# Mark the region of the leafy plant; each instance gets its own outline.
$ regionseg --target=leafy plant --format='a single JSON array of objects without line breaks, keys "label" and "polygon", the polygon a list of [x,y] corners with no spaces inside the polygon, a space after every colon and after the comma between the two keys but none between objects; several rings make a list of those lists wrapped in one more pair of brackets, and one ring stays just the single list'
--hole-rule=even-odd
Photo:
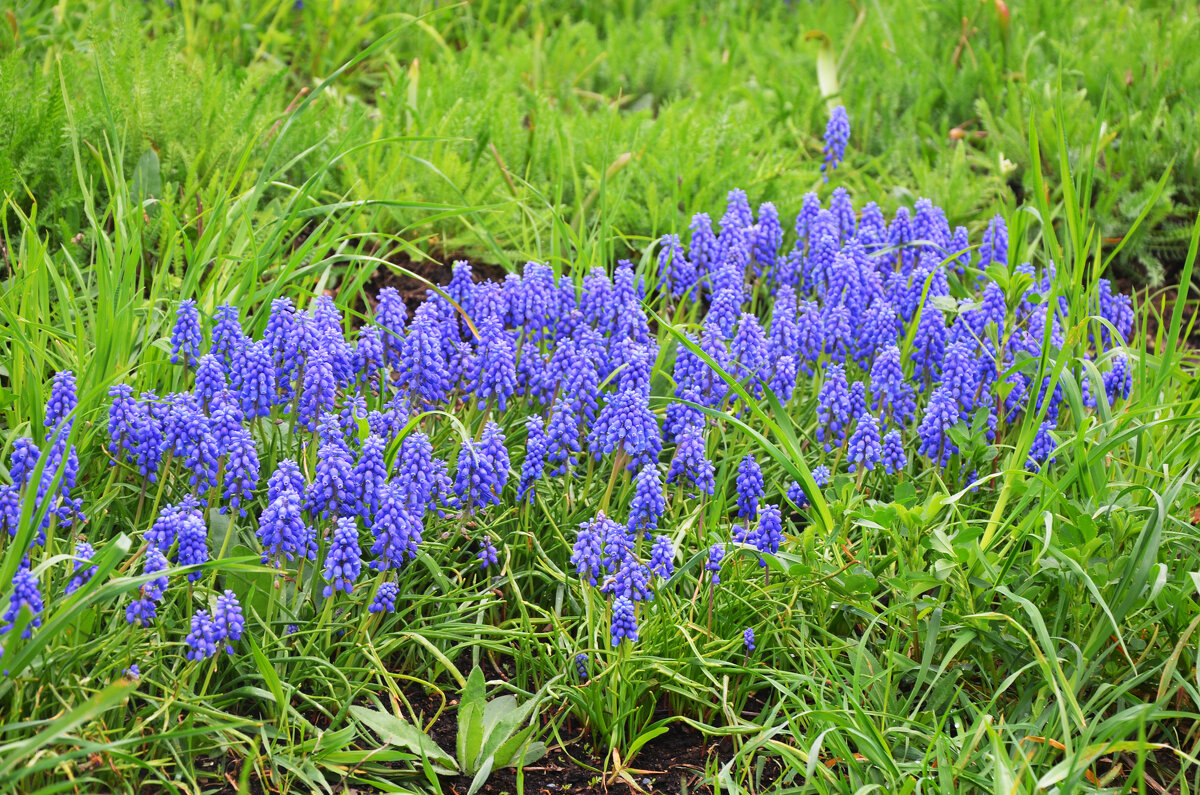
[{"label": "leafy plant", "polygon": [[547,749],[544,743],[530,739],[537,728],[533,722],[521,729],[539,699],[535,698],[521,704],[515,695],[505,694],[487,701],[483,671],[477,665],[472,671],[463,690],[458,710],[458,730],[454,757],[442,749],[431,737],[403,719],[389,713],[360,706],[351,707],[350,712],[354,717],[377,733],[384,742],[406,748],[430,764],[435,772],[445,775],[459,774],[473,777],[468,795],[474,795],[495,769],[519,766],[537,761],[545,755]]}]

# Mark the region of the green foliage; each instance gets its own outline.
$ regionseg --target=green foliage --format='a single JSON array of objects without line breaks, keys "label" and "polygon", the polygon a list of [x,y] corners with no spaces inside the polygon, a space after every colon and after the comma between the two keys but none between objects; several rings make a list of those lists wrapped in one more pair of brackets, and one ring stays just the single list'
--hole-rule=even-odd
[{"label": "green foliage", "polygon": [[[1082,355],[1096,278],[1116,274],[1151,283],[1187,282],[1194,272],[1200,159],[1195,12],[1163,4],[1012,3],[1007,27],[991,3],[520,3],[420,4],[398,13],[370,0],[324,3],[137,3],[97,0],[85,3],[18,3],[0,19],[0,194],[4,199],[0,294],[0,462],[20,435],[45,442],[40,420],[49,372],[74,369],[81,392],[73,438],[101,576],[65,600],[72,536],[55,527],[39,577],[53,599],[32,639],[6,633],[0,699],[0,789],[199,792],[230,786],[300,792],[436,788],[440,771],[475,775],[536,758],[531,710],[553,704],[555,742],[621,758],[597,775],[616,784],[654,737],[691,728],[728,741],[733,752],[705,771],[726,792],[988,791],[1135,792],[1147,775],[1169,792],[1197,789],[1199,575],[1195,524],[1200,382],[1180,344],[1195,333],[1191,304],[1142,302],[1128,353],[1136,385],[1129,402],[1080,412],[1080,375],[1103,365]],[[642,619],[636,648],[611,649],[604,601],[579,583],[568,563],[572,533],[604,501],[623,506],[633,490],[625,476],[558,482],[533,504],[482,515],[472,531],[503,540],[501,574],[481,576],[458,527],[439,524],[397,579],[404,598],[396,615],[367,616],[374,580],[331,607],[308,565],[291,581],[259,563],[251,521],[223,517],[216,552],[194,592],[173,588],[154,631],[125,625],[122,608],[146,580],[130,556],[173,485],[150,487],[105,456],[106,390],[119,380],[166,394],[184,383],[167,359],[174,302],[195,296],[206,315],[227,299],[245,306],[247,330],[261,333],[271,299],[287,295],[303,305],[327,290],[351,318],[369,313],[362,291],[376,273],[459,252],[506,267],[536,257],[571,278],[627,254],[652,278],[651,239],[684,228],[692,211],[718,212],[731,186],[793,213],[804,190],[820,190],[820,138],[827,112],[817,73],[822,40],[827,35],[854,132],[837,183],[889,210],[924,194],[976,235],[994,211],[1006,212],[1021,259],[1058,265],[1054,294],[1071,305],[1063,351],[1016,366],[1063,384],[1067,418],[1054,467],[1034,476],[1023,467],[1036,423],[1001,428],[1001,445],[980,444],[981,424],[957,428],[965,451],[961,471],[811,484],[813,397],[715,418],[719,492],[707,502],[673,500],[663,524],[691,553]],[[748,551],[729,554],[718,599],[700,584],[704,543],[728,516],[732,470],[746,452],[758,454],[769,483],[803,480],[817,507],[787,513],[787,544],[760,569]],[[247,605],[247,635],[234,654],[206,666],[186,662],[181,642],[197,600],[228,587]],[[458,748],[438,749],[401,705],[413,686],[447,699],[463,687]],[[421,419],[440,450],[483,425],[476,411]],[[511,693],[486,701],[476,667],[484,659],[507,668]],[[695,321],[654,305],[664,349]],[[264,437],[263,470],[296,451],[282,428]],[[0,583],[20,564],[21,539],[2,544]],[[588,682],[563,675],[582,651],[590,656]],[[747,658],[739,635],[754,627],[760,651]],[[657,363],[656,390],[669,382],[671,361]],[[1015,296],[1019,276],[996,273]]]},{"label": "green foliage", "polygon": [[405,748],[432,764],[436,772],[446,774],[458,773],[473,778],[468,793],[472,795],[485,783],[493,770],[534,763],[546,755],[545,745],[530,738],[537,727],[533,723],[521,729],[537,701],[531,700],[521,704],[515,695],[507,694],[486,700],[483,671],[476,665],[468,678],[458,705],[458,727],[455,756],[451,756],[440,748],[429,736],[402,719],[388,713],[359,706],[351,707],[350,714],[377,734],[384,742]]}]

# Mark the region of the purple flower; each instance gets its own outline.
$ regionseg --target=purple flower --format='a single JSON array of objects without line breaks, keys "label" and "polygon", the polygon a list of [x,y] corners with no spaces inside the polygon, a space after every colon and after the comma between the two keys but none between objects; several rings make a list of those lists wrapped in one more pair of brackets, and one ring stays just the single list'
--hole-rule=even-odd
[{"label": "purple flower", "polygon": [[1118,398],[1127,399],[1132,391],[1132,374],[1129,368],[1127,357],[1123,354],[1116,354],[1112,360],[1112,369],[1103,375],[1103,385],[1110,404],[1114,404]]},{"label": "purple flower", "polygon": [[44,426],[48,428],[55,427],[67,420],[68,415],[75,409],[78,403],[75,376],[71,370],[56,372],[53,377],[50,394],[45,407]]},{"label": "purple flower", "polygon": [[952,391],[944,387],[938,387],[933,393],[917,431],[920,441],[918,452],[928,457],[940,466],[945,467],[951,456],[958,452],[958,448],[949,437],[949,430],[959,422],[960,413],[957,401]]},{"label": "purple flower", "polygon": [[1032,472],[1040,472],[1044,465],[1053,463],[1057,460],[1052,454],[1058,445],[1051,434],[1055,424],[1053,420],[1046,419],[1039,426],[1034,439],[1025,465],[1026,469]]},{"label": "purple flower", "polygon": [[587,682],[589,678],[588,670],[589,656],[585,653],[579,653],[574,658],[577,674],[581,682]]},{"label": "purple flower", "polygon": [[828,467],[821,465],[813,468],[811,474],[815,484],[818,488],[823,488],[828,485],[831,479],[831,475]]},{"label": "purple flower", "polygon": [[240,640],[244,630],[245,621],[241,606],[234,593],[230,590],[226,590],[216,598],[216,605],[212,615],[212,624],[220,640],[227,641],[225,648],[226,652],[232,654],[233,650],[231,643]]},{"label": "purple flower", "polygon": [[657,535],[652,546],[649,568],[652,572],[664,580],[668,579],[673,575],[675,568],[675,549],[669,537],[665,535]]},{"label": "purple flower", "polygon": [[758,500],[766,493],[761,468],[752,454],[748,454],[739,463],[736,479],[736,486],[738,510],[739,517],[750,520],[756,518],[758,514]]},{"label": "purple flower", "polygon": [[326,598],[333,596],[335,591],[340,590],[348,594],[352,593],[354,580],[358,577],[361,570],[361,554],[358,542],[358,531],[354,520],[344,517],[339,517],[336,522],[329,549],[326,555],[323,573],[326,584],[322,592]]},{"label": "purple flower", "polygon": [[502,327],[499,319],[494,316],[487,316],[479,327],[481,337],[471,379],[471,390],[482,408],[490,397],[495,397],[500,411],[505,411],[507,399],[515,393],[517,387],[516,368],[516,344],[512,333]]},{"label": "purple flower", "polygon": [[210,350],[221,364],[224,370],[228,373],[233,363],[234,354],[240,345],[244,336],[239,315],[239,309],[232,305],[224,304],[217,307],[212,343]]},{"label": "purple flower", "polygon": [[703,493],[712,496],[715,491],[714,467],[706,455],[703,425],[689,425],[680,436],[676,452],[668,470],[667,483],[690,483]]},{"label": "purple flower", "polygon": [[979,266],[980,270],[986,270],[993,262],[1006,267],[1008,263],[1008,228],[1002,215],[996,215],[990,220],[982,238],[980,249],[980,259]]},{"label": "purple flower", "polygon": [[756,650],[754,630],[748,627],[743,631],[743,640],[747,655],[748,654]]},{"label": "purple flower", "polygon": [[397,494],[419,518],[432,505],[439,491],[441,479],[445,476],[446,468],[445,462],[433,457],[433,448],[428,436],[420,432],[415,432],[407,436],[402,443],[397,459],[400,463],[400,469],[394,480],[397,486]]},{"label": "purple flower", "polygon": [[411,398],[418,398],[423,402],[430,405],[442,403],[447,399],[451,386],[451,378],[444,354],[442,334],[434,305],[427,302],[422,304],[417,310],[411,327],[403,342],[400,366],[400,379],[407,389]]},{"label": "purple flower", "polygon": [[355,371],[364,383],[379,390],[381,381],[381,373],[386,367],[386,356],[380,328],[372,325],[365,325],[359,328],[353,355]]},{"label": "purple flower", "polygon": [[[580,523],[570,562],[576,567],[580,577],[586,580],[590,585],[595,586],[600,576],[605,539],[614,523],[601,511],[593,521]],[[623,529],[617,526],[619,532],[623,534]]]},{"label": "purple flower", "polygon": [[[759,519],[759,526],[756,538],[756,545],[759,551],[774,554],[778,552],[783,537],[781,512],[778,506],[767,505],[763,507]],[[760,566],[765,566],[765,561],[760,558]]]},{"label": "purple flower", "polygon": [[821,167],[825,182],[828,182],[828,170],[837,168],[843,158],[845,149],[850,136],[850,127],[847,113],[844,107],[839,104],[832,112],[825,131],[824,140],[824,161]]},{"label": "purple flower", "polygon": [[792,481],[786,489],[786,497],[798,508],[808,507],[809,501],[808,497],[800,483]]},{"label": "purple flower", "polygon": [[32,572],[26,559],[21,563],[13,577],[9,599],[9,604],[3,615],[4,626],[0,627],[0,636],[11,631],[19,616],[22,607],[27,607],[32,614],[32,618],[22,633],[21,638],[28,639],[32,636],[32,630],[42,625],[41,615],[44,605],[37,576]]},{"label": "purple flower", "polygon": [[[192,503],[181,507],[175,518],[176,537],[178,541],[177,561],[180,566],[190,566],[204,564],[209,560],[207,527],[199,508]],[[203,572],[198,570],[187,574],[188,581],[195,582],[203,576]]]},{"label": "purple flower", "polygon": [[690,234],[689,249],[689,258],[695,266],[698,278],[702,279],[706,277],[718,262],[718,241],[712,229],[710,217],[704,213],[698,213],[692,217],[689,227]]},{"label": "purple flower", "polygon": [[884,473],[893,474],[902,470],[907,466],[907,456],[904,450],[899,430],[892,430],[883,437],[881,457]]},{"label": "purple flower", "polygon": [[350,488],[354,498],[356,512],[369,524],[380,507],[380,492],[388,477],[388,472],[384,455],[385,449],[384,441],[372,433],[363,444],[360,455],[350,474]]},{"label": "purple flower", "polygon": [[225,372],[216,356],[208,352],[200,357],[196,373],[195,385],[193,394],[198,400],[201,407],[205,409],[215,400],[216,396],[225,392],[228,388],[228,383]]},{"label": "purple flower", "polygon": [[760,276],[774,271],[778,254],[783,238],[783,230],[776,207],[770,201],[760,204],[758,213],[759,219],[753,230],[753,251],[756,274]]},{"label": "purple flower", "polygon": [[816,434],[818,441],[824,442],[824,448],[827,452],[832,449],[831,442],[837,442],[839,446],[845,440],[847,427],[851,419],[852,408],[850,390],[846,378],[844,367],[838,364],[830,364],[826,369],[826,379],[818,394],[818,423]]},{"label": "purple flower", "polygon": [[882,458],[882,445],[879,424],[875,417],[867,412],[859,417],[856,428],[849,441],[847,449],[847,458],[850,472],[856,472],[860,466],[867,471],[872,471]]},{"label": "purple flower", "polygon": [[638,642],[638,627],[636,619],[634,601],[624,596],[618,596],[614,601],[611,629],[612,641],[614,648],[620,645],[621,641],[626,639],[632,644]]},{"label": "purple flower", "polygon": [[883,349],[875,361],[870,374],[871,387],[874,398],[872,404],[873,409],[880,412],[885,424],[889,422],[902,426],[907,425],[915,415],[916,405],[914,390],[905,380],[901,365],[899,349],[893,344]]},{"label": "purple flower", "polygon": [[368,608],[369,612],[374,613],[382,612],[394,614],[398,595],[398,585],[393,582],[384,582],[379,587],[373,599]]},{"label": "purple flower", "polygon": [[609,397],[588,438],[589,449],[597,462],[605,455],[621,449],[630,457],[629,469],[657,461],[662,445],[662,441],[656,418],[648,406],[648,394],[626,388]]},{"label": "purple flower", "polygon": [[265,565],[271,557],[284,557],[290,562],[298,557],[305,557],[311,560],[316,560],[316,543],[315,532],[303,521],[300,495],[287,484],[274,495],[260,515],[257,535],[263,547],[262,561]]},{"label": "purple flower", "polygon": [[405,502],[401,493],[395,484],[385,484],[380,493],[380,504],[371,527],[375,539],[370,551],[377,559],[370,565],[373,569],[381,571],[402,566],[405,558],[415,559],[419,546],[422,542],[422,525],[420,519]]},{"label": "purple flower", "polygon": [[304,495],[306,488],[306,483],[303,475],[296,461],[288,458],[280,461],[268,481],[268,503],[275,501],[284,491],[291,490],[297,495]]},{"label": "purple flower", "polygon": [[285,403],[291,399],[294,393],[293,382],[299,370],[304,339],[301,316],[296,312],[290,298],[280,298],[272,300],[270,312],[264,336],[264,341],[270,351],[275,369],[275,382],[278,389],[277,400],[280,404]]},{"label": "purple flower", "polygon": [[931,302],[927,302],[921,312],[911,356],[915,366],[915,376],[921,388],[938,379],[940,365],[944,355],[947,336],[944,313]]},{"label": "purple flower", "polygon": [[666,507],[666,501],[661,476],[657,464],[647,464],[640,469],[635,477],[635,492],[631,502],[628,527],[630,533],[645,531],[647,540],[650,538],[650,531],[656,529]]},{"label": "purple flower", "polygon": [[229,501],[231,509],[238,510],[240,516],[246,516],[246,510],[241,503],[251,500],[259,478],[260,470],[255,443],[250,433],[239,425],[235,432],[230,436],[225,445],[226,463],[224,482],[224,498]]},{"label": "purple flower", "polygon": [[375,313],[376,321],[383,331],[383,343],[386,356],[392,367],[400,368],[407,318],[407,308],[401,296],[394,287],[386,287],[378,292]]},{"label": "purple flower", "polygon": [[697,279],[696,265],[688,259],[678,235],[669,234],[662,237],[659,241],[660,247],[658,258],[658,265],[660,277],[660,287],[668,287],[673,297],[680,298],[695,286]]},{"label": "purple flower", "polygon": [[485,536],[479,542],[479,551],[476,556],[480,569],[485,570],[494,565],[498,565],[498,553],[490,539]]},{"label": "purple flower", "polygon": [[171,337],[171,351],[170,362],[177,363],[183,358],[185,366],[194,366],[198,354],[203,344],[203,337],[199,314],[195,300],[185,299],[179,302],[176,312],[176,320]]},{"label": "purple flower", "polygon": [[526,420],[527,438],[526,453],[523,461],[518,490],[518,501],[526,501],[532,505],[536,496],[536,483],[543,477],[548,449],[548,442],[542,418],[537,415],[530,415]]},{"label": "purple flower", "polygon": [[323,518],[340,516],[352,507],[354,498],[352,493],[354,460],[351,452],[345,443],[338,427],[336,415],[327,413],[322,416],[320,431],[321,440],[319,444],[313,482],[308,487],[305,497],[305,509],[313,516],[319,515]]},{"label": "purple flower", "polygon": [[830,202],[830,212],[836,220],[839,233],[840,240],[844,242],[853,239],[856,231],[855,210],[849,192],[843,187],[839,186],[833,190]]},{"label": "purple flower", "polygon": [[310,432],[316,429],[318,419],[325,413],[333,411],[336,405],[337,391],[337,384],[332,363],[323,349],[317,348],[306,358],[303,375],[303,386],[298,405],[297,425]]},{"label": "purple flower", "polygon": [[711,573],[711,582],[714,586],[720,584],[720,576],[721,564],[725,554],[724,545],[721,543],[715,543],[710,547],[707,561],[705,565],[705,570]]},{"label": "purple flower", "polygon": [[266,342],[252,342],[248,341],[239,348],[234,357],[235,365],[232,371],[232,388],[238,396],[242,412],[249,418],[269,416],[274,402],[276,390],[275,381],[275,372],[270,350]]},{"label": "purple flower", "polygon": [[65,595],[70,595],[89,581],[97,571],[98,567],[94,565],[88,566],[95,554],[93,546],[85,541],[80,541],[76,543],[74,554],[73,576],[64,590]]},{"label": "purple flower", "polygon": [[187,660],[202,660],[214,656],[217,652],[217,643],[221,640],[218,629],[207,610],[200,609],[191,617],[190,630],[184,641],[189,648],[187,655]]}]

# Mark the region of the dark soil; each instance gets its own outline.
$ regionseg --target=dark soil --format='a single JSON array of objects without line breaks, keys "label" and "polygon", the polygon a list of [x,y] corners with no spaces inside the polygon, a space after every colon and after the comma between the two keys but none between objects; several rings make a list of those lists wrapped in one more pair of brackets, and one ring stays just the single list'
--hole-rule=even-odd
[{"label": "dark soil", "polygon": [[[594,754],[589,744],[575,732],[564,747],[553,743],[553,736],[544,738],[551,749],[540,761],[524,768],[519,779],[517,770],[509,768],[494,771],[479,792],[485,795],[510,795],[518,792],[539,793],[637,792],[624,778],[612,779],[612,759],[606,760]],[[699,732],[681,724],[675,724],[666,732],[645,745],[633,760],[628,773],[641,791],[657,793],[711,793],[711,788],[702,785],[707,762],[719,763],[729,756],[732,750],[729,741],[709,744]],[[448,705],[430,729],[430,736],[443,748],[454,749],[457,733],[456,706]],[[417,691],[404,693],[418,716],[426,720],[436,714],[441,704],[441,697]],[[471,784],[471,777],[461,776],[445,781],[447,792],[465,795]]]},{"label": "dark soil", "polygon": [[501,282],[509,272],[501,266],[473,259],[464,254],[453,254],[441,252],[431,253],[432,259],[413,260],[406,252],[401,251],[388,258],[389,262],[414,274],[419,278],[384,267],[379,268],[364,286],[362,300],[370,302],[370,306],[360,306],[361,310],[373,309],[377,292],[385,287],[394,287],[404,300],[411,316],[419,304],[425,300],[428,283],[443,286],[449,283],[453,273],[453,262],[464,259],[470,262],[475,281],[491,280]]}]

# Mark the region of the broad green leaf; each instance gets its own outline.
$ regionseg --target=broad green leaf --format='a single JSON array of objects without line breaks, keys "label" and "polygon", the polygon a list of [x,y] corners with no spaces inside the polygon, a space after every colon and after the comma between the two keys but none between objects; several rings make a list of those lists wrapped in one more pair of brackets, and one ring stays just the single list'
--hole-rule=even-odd
[{"label": "broad green leaf", "polygon": [[386,743],[406,748],[423,758],[451,772],[457,772],[458,768],[454,759],[444,751],[429,737],[418,729],[397,716],[360,706],[352,706],[349,711],[355,718],[369,727]]}]

